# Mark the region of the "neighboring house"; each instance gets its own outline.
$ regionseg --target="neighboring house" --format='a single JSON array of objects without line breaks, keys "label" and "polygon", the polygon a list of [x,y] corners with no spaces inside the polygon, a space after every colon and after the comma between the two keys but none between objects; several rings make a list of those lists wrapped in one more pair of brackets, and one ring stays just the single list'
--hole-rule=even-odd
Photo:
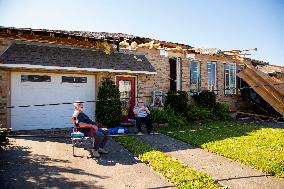
[{"label": "neighboring house", "polygon": [[215,49],[197,49],[187,45],[162,41],[122,34],[112,33],[78,32],[55,30],[42,30],[0,27],[0,124],[4,127],[11,127],[15,130],[30,129],[59,128],[70,126],[70,118],[74,107],[69,103],[77,100],[87,101],[86,112],[94,119],[95,102],[101,80],[105,77],[111,77],[119,88],[124,107],[134,106],[136,97],[143,97],[149,105],[152,100],[152,91],[161,91],[165,93],[170,90],[180,90],[187,91],[190,95],[203,90],[214,90],[217,96],[217,100],[228,104],[233,112],[244,102],[241,98],[239,87],[241,82],[237,78],[237,74],[244,65],[244,61],[248,64],[257,65],[267,65],[264,63],[248,59],[242,61],[234,56],[230,56]]}]

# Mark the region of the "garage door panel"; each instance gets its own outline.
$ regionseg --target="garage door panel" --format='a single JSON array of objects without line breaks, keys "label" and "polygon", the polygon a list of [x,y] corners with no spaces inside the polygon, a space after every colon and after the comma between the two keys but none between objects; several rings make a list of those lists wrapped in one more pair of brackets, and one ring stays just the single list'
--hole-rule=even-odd
[{"label": "garage door panel", "polygon": [[[87,77],[87,83],[62,83],[62,76],[66,76],[66,74],[58,74],[42,73],[37,75],[47,75],[51,76],[50,82],[21,82],[21,75],[23,74],[27,75],[36,73],[23,72],[25,73],[16,72],[12,72],[11,77],[11,103],[13,106],[28,105],[33,105],[25,108],[13,108],[11,111],[11,125],[14,130],[44,129],[53,128],[63,128],[72,126],[71,119],[74,109],[73,104],[61,104],[62,103],[69,103],[77,100],[86,101],[95,101],[95,77],[91,75],[85,75],[82,77]],[[95,118],[95,103],[85,103],[85,113],[90,116],[91,120]],[[39,104],[48,104],[45,106],[33,106]],[[50,104],[55,104],[60,103],[59,105],[47,105]],[[67,76],[74,76],[71,74],[67,74]],[[74,75],[79,76],[81,75]]]}]

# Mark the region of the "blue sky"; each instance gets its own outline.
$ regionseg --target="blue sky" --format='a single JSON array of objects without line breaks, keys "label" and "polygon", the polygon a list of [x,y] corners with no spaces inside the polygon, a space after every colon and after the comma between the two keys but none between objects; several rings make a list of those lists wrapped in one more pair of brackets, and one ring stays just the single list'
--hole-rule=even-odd
[{"label": "blue sky", "polygon": [[4,26],[55,29],[92,31],[105,32],[115,32],[124,33],[174,42],[182,43],[197,47],[218,48],[222,50],[258,48],[258,52],[252,52],[252,58],[270,62],[270,64],[280,65],[284,66],[284,0],[184,0],[80,0],[50,0],[46,1],[42,0],[0,0],[0,25]]}]

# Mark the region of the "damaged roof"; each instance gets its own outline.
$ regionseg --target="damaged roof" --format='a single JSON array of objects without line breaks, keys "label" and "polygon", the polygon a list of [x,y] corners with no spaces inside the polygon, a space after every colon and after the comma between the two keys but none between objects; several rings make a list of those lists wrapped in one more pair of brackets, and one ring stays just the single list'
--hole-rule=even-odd
[{"label": "damaged roof", "polygon": [[[251,61],[254,66],[261,65],[269,64],[270,63],[248,58],[241,55],[245,52],[247,52],[252,49],[246,50],[239,50],[223,51],[219,49],[215,48],[196,48],[189,45],[178,43],[158,40],[150,38],[142,37],[120,33],[99,32],[81,31],[54,30],[44,29],[20,28],[0,26],[0,36],[4,37],[13,38],[19,40],[40,41],[42,40],[46,42],[49,40],[53,43],[57,43],[58,44],[63,43],[59,38],[67,39],[67,43],[72,41],[78,45],[75,46],[93,48],[93,41],[106,41],[110,44],[115,44],[122,41],[127,40],[128,43],[135,42],[138,44],[143,44],[153,42],[156,44],[160,44],[161,48],[175,48],[186,49],[187,52],[192,53],[201,54],[218,55],[228,57],[233,57],[240,56],[246,61]],[[251,55],[246,53],[244,55]]]},{"label": "damaged roof", "polygon": [[154,68],[145,56],[146,55],[135,53],[124,53],[114,52],[110,54],[106,54],[102,51],[98,50],[82,48],[75,48],[58,46],[54,45],[50,45],[33,43],[13,43],[0,57],[0,61],[4,64],[0,64],[1,66],[5,65],[8,67],[14,65],[24,65],[55,66],[65,68],[88,68],[91,72],[92,70],[103,71],[113,70],[132,73],[143,73],[154,74],[157,72]]},{"label": "damaged roof", "polygon": [[263,72],[268,74],[269,73],[284,73],[284,68],[283,66],[269,65],[265,65],[261,66],[257,66],[257,69]]},{"label": "damaged roof", "polygon": [[40,29],[24,28],[8,27],[0,26],[0,33],[15,32],[19,32],[28,33],[32,35],[50,35],[50,34],[54,35],[54,37],[58,36],[73,37],[85,39],[101,40],[105,40],[111,42],[118,40],[118,41],[122,41],[126,39],[130,41],[135,41],[139,43],[144,43],[149,42],[154,40],[155,42],[168,47],[174,47],[179,46],[185,48],[192,48],[191,46],[183,44],[164,41],[148,38],[131,35],[120,33],[99,32],[81,31],[76,31],[58,30]]}]

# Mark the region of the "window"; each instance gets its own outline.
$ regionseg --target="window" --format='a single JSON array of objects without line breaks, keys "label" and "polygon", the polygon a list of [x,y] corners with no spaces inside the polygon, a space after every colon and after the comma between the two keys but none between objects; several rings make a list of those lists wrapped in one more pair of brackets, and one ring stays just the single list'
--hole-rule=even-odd
[{"label": "window", "polygon": [[197,61],[192,61],[190,64],[190,93],[196,93],[200,91],[200,63]]},{"label": "window", "polygon": [[[247,85],[241,78],[237,77],[237,89],[239,93],[240,91],[241,90],[245,87],[247,87]],[[244,65],[240,64],[239,64],[236,69],[237,70],[237,74],[238,73],[244,69]]]},{"label": "window", "polygon": [[177,82],[176,84],[177,76],[177,69],[176,60],[175,58],[171,58],[169,59],[170,69],[170,91],[176,91],[177,89]]},{"label": "window", "polygon": [[178,57],[176,60],[177,72],[177,76],[176,83],[177,91],[182,90],[182,69],[181,71],[182,67],[181,62],[181,58]]},{"label": "window", "polygon": [[208,90],[211,91],[215,91],[217,89],[216,84],[216,62],[208,62],[207,65],[208,81]]},{"label": "window", "polygon": [[236,94],[236,65],[233,63],[227,63],[225,64],[224,65],[224,93],[227,94]]},{"label": "window", "polygon": [[87,83],[87,77],[80,77],[66,76],[62,76],[62,83]]},{"label": "window", "polygon": [[45,75],[21,75],[21,82],[51,82],[51,76]]}]

